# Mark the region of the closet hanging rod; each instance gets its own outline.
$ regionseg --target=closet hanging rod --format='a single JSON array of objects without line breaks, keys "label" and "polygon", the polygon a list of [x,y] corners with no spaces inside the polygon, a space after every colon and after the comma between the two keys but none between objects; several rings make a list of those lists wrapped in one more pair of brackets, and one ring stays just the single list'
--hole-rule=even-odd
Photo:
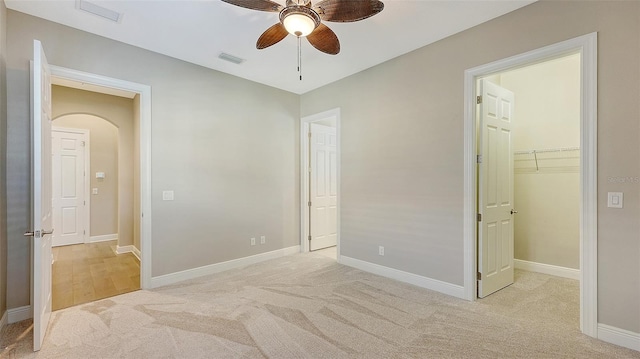
[{"label": "closet hanging rod", "polygon": [[528,150],[518,151],[514,151],[514,155],[522,155],[529,154],[544,153],[559,152],[563,152],[580,151],[580,147],[563,147],[565,148],[561,148],[539,149]]}]

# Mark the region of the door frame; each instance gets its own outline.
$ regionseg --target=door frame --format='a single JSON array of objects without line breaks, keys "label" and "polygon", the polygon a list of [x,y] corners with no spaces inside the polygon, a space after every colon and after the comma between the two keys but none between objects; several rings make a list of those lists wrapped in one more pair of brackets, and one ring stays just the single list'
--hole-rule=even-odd
[{"label": "door frame", "polygon": [[[52,132],[67,132],[81,134],[84,136],[85,147],[84,162],[84,171],[83,182],[85,203],[83,217],[84,215],[84,226],[83,243],[88,243],[90,236],[90,210],[91,206],[90,197],[90,131],[87,129],[70,128],[57,126],[52,126]],[[54,213],[54,221],[55,219],[55,211]]]},{"label": "door frame", "polygon": [[466,70],[464,74],[464,190],[463,235],[464,263],[464,297],[471,301],[476,300],[477,286],[476,276],[477,266],[477,180],[476,163],[477,159],[476,118],[476,80],[482,77],[517,68],[526,66],[577,53],[581,54],[581,113],[580,121],[581,133],[580,180],[581,184],[580,231],[580,328],[583,333],[592,337],[597,337],[597,34],[595,32]]},{"label": "door frame", "polygon": [[309,252],[309,247],[308,238],[309,234],[308,227],[309,209],[308,205],[309,183],[309,161],[308,157],[309,151],[309,139],[308,134],[311,123],[329,119],[335,120],[336,127],[336,139],[337,145],[336,149],[337,167],[336,176],[337,174],[337,238],[336,242],[337,256],[337,260],[340,264],[340,240],[341,232],[340,228],[341,194],[341,186],[340,182],[341,174],[341,120],[340,107],[301,118],[300,127],[300,206],[300,248],[303,253]]},{"label": "door frame", "polygon": [[140,129],[139,133],[140,147],[140,232],[140,279],[141,289],[147,289],[151,288],[152,241],[151,232],[152,217],[151,196],[151,86],[75,70],[51,65],[51,76],[114,89],[123,90],[136,93],[140,96]]}]

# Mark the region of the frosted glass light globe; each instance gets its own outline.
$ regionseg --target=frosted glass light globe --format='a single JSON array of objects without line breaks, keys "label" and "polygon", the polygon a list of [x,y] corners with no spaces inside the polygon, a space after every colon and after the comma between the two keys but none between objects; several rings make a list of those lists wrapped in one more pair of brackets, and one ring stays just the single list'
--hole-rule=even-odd
[{"label": "frosted glass light globe", "polygon": [[306,15],[301,13],[293,13],[283,18],[283,24],[286,30],[291,34],[300,37],[304,37],[310,34],[314,30],[316,25],[313,19]]}]

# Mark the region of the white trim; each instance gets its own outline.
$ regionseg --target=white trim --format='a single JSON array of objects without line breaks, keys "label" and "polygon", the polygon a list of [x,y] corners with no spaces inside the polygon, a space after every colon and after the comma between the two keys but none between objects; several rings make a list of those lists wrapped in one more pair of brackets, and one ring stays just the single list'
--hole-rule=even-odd
[{"label": "white trim", "polygon": [[597,333],[597,114],[597,33],[592,33],[464,71],[464,181],[463,185],[464,197],[463,225],[464,285],[465,299],[475,300],[477,287],[476,274],[477,270],[476,255],[477,251],[476,216],[477,200],[476,185],[477,181],[476,166],[476,80],[481,77],[575,53],[581,53],[581,214],[580,229],[581,237],[580,268],[581,266],[580,303],[581,330],[585,334],[596,338]]},{"label": "white trim", "polygon": [[114,234],[109,234],[105,235],[93,236],[89,237],[89,240],[85,243],[91,243],[102,242],[107,241],[118,240],[118,234],[116,233]]},{"label": "white trim", "polygon": [[308,153],[309,143],[308,139],[309,127],[311,123],[329,119],[335,119],[336,136],[337,146],[336,150],[337,156],[337,246],[336,244],[338,262],[340,263],[340,243],[341,191],[341,114],[340,107],[334,109],[301,118],[300,133],[300,191],[301,207],[300,214],[300,229],[301,237],[300,244],[301,252],[309,252],[309,244],[307,239],[309,235],[308,230],[309,209],[307,204],[309,190],[308,186],[309,182],[308,171]]},{"label": "white trim", "polygon": [[[84,164],[84,169],[85,173],[84,178],[84,199],[85,203],[84,208],[84,227],[83,242],[88,244],[91,232],[90,223],[91,225],[90,216],[91,191],[90,188],[90,159],[91,151],[90,140],[91,138],[89,129],[83,129],[64,127],[56,126],[52,126],[52,131],[74,133],[83,135],[83,139],[85,143]],[[54,121],[59,118],[58,116]]]},{"label": "white trim", "polygon": [[55,66],[50,66],[52,76],[100,86],[118,89],[136,93],[140,96],[140,199],[140,233],[141,271],[140,276],[142,289],[149,289],[151,284],[152,243],[151,230],[152,218],[151,195],[151,124],[152,120],[151,103],[151,87],[147,85],[111,78],[103,76]]},{"label": "white trim", "polygon": [[602,340],[606,342],[614,344],[634,350],[640,351],[640,333],[633,332],[604,324],[598,323],[598,339]]},{"label": "white trim", "polygon": [[139,249],[132,245],[121,246],[117,245],[116,248],[116,254],[132,253],[136,258],[140,261],[141,258]]},{"label": "white trim", "polygon": [[5,310],[5,311],[0,319],[0,332],[2,332],[2,330],[8,323],[8,310]]},{"label": "white trim", "polygon": [[300,251],[300,245],[294,246],[246,257],[186,270],[172,273],[151,278],[151,288],[155,288],[172,284],[196,278],[250,265],[277,258],[299,253]]},{"label": "white trim", "polygon": [[550,275],[576,280],[580,280],[580,270],[571,268],[558,266],[535,262],[526,261],[524,260],[514,259],[514,267],[518,269]]},{"label": "white trim", "polygon": [[33,318],[33,310],[31,305],[21,307],[9,309],[7,311],[7,323],[10,324],[16,323],[25,320]]},{"label": "white trim", "polygon": [[465,299],[465,294],[464,287],[411,273],[388,267],[383,266],[376,264],[349,257],[343,256],[340,259],[340,263],[360,270],[399,281],[452,296],[463,299]]}]

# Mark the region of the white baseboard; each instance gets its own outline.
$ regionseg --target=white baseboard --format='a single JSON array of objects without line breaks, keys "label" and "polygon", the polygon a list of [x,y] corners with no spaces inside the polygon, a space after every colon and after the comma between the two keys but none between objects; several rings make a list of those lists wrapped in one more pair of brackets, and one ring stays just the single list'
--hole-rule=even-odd
[{"label": "white baseboard", "polygon": [[139,260],[141,259],[141,255],[140,250],[133,245],[121,246],[117,245],[116,248],[116,253],[119,254],[128,253],[132,253]]},{"label": "white baseboard", "polygon": [[0,333],[4,327],[4,326],[8,324],[8,312],[6,309],[5,311],[0,319]]},{"label": "white baseboard", "polygon": [[242,258],[200,267],[151,278],[151,283],[150,288],[155,288],[176,283],[195,278],[249,265],[298,253],[300,252],[300,245],[294,246],[273,251]]},{"label": "white baseboard", "polygon": [[9,309],[7,311],[7,318],[8,324],[12,324],[18,322],[32,318],[32,307],[29,305],[21,307]]},{"label": "white baseboard", "polygon": [[388,267],[348,257],[344,256],[340,256],[338,262],[345,265],[367,272],[382,276],[428,289],[466,300],[463,286],[457,285],[426,277],[411,273]]},{"label": "white baseboard", "polygon": [[638,351],[640,351],[640,333],[637,333],[622,329],[604,324],[598,323],[598,331],[597,336],[600,340]]},{"label": "white baseboard", "polygon": [[576,280],[580,280],[580,270],[578,269],[569,268],[546,264],[533,262],[522,260],[514,259],[514,265],[516,269],[520,269],[535,272]]},{"label": "white baseboard", "polygon": [[87,242],[87,243],[91,243],[107,241],[116,240],[118,239],[118,235],[117,233],[115,234],[111,234],[95,236],[91,236]]}]

